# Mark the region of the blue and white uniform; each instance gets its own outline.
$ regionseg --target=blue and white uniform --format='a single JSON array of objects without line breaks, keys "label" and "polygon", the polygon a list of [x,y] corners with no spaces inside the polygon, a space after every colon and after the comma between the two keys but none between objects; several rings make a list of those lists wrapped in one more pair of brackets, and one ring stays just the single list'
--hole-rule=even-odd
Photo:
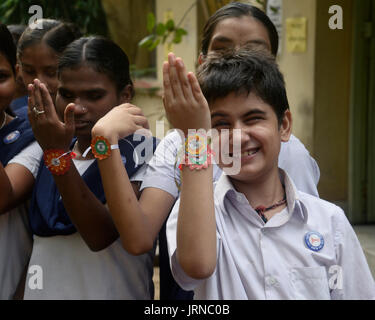
[{"label": "blue and white uniform", "polygon": [[[89,249],[79,233],[76,232],[68,235],[58,235],[46,237],[34,235],[34,242],[29,265],[30,272],[27,276],[24,299],[43,300],[43,299],[52,300],[68,299],[75,300],[97,299],[101,300],[134,299],[146,300],[152,299],[154,290],[152,278],[153,270],[154,250],[139,256],[130,255],[123,248],[120,239],[116,240],[112,245],[98,252],[93,252]],[[12,160],[12,162],[34,167],[39,167],[42,154],[40,149],[39,157],[30,163],[29,154],[31,150],[25,150]],[[81,177],[95,160],[78,160],[72,159]],[[130,181],[142,181],[146,169],[144,165],[131,177]],[[42,272],[42,282],[36,278],[37,274],[33,266],[38,266]],[[37,287],[38,282],[42,284],[42,289]],[[35,284],[30,286],[29,281]]]}]

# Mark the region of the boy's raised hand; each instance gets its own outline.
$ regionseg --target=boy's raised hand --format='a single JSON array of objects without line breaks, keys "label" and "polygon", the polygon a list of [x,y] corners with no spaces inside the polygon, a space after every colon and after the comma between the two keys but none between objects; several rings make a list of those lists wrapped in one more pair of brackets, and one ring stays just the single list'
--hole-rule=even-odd
[{"label": "boy's raised hand", "polygon": [[35,79],[33,84],[29,84],[28,89],[29,98],[28,99],[28,116],[36,139],[43,150],[52,149],[58,149],[69,150],[70,145],[73,138],[75,129],[74,118],[74,112],[75,104],[72,103],[67,106],[64,113],[64,122],[61,122],[56,112],[54,104],[46,86],[37,79]]},{"label": "boy's raised hand", "polygon": [[113,139],[114,143],[117,143],[117,141],[130,135],[136,132],[141,133],[147,135],[147,131],[149,130],[149,124],[147,119],[140,108],[136,106],[129,103],[126,103],[115,107],[104,116],[96,122],[92,130],[92,137],[100,135],[104,136],[109,139]]},{"label": "boy's raised hand", "polygon": [[187,73],[185,67],[181,58],[176,58],[173,53],[169,53],[168,58],[168,62],[165,62],[163,66],[163,75],[164,95],[163,99],[167,117],[173,127],[182,130],[186,135],[189,129],[203,129],[207,131],[211,128],[211,119],[208,104],[201,90],[197,79],[192,72]]}]

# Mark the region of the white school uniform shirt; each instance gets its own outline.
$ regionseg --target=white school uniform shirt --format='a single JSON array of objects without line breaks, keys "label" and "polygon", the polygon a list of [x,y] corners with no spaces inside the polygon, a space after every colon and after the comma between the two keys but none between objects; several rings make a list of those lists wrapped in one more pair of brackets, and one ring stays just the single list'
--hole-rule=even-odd
[{"label": "white school uniform shirt", "polygon": [[[119,238],[112,245],[98,252],[92,252],[88,247],[78,232],[71,235],[63,236],[41,237],[34,235],[34,242],[29,265],[29,272],[27,276],[24,299],[41,300],[41,299],[54,300],[66,299],[75,300],[97,299],[101,300],[134,299],[148,300],[153,298],[154,287],[152,279],[153,271],[154,249],[147,253],[139,256],[130,255],[122,246]],[[95,160],[73,160],[78,172],[82,175]],[[131,181],[142,181],[145,171],[145,165],[132,176]],[[21,154],[12,161],[22,164],[25,163],[24,155]],[[37,279],[37,269],[42,270],[42,282]],[[34,165],[39,166],[42,153]],[[42,283],[42,289],[36,287]]]},{"label": "white school uniform shirt", "polygon": [[[160,142],[148,166],[146,175],[142,183],[141,190],[149,187],[161,189],[169,193],[176,199],[179,195],[179,191],[177,185],[181,185],[180,172],[177,165],[180,163],[175,164],[177,155],[182,145],[182,141],[178,131],[173,130]],[[279,157],[279,167],[285,170],[291,177],[295,183],[298,189],[314,196],[319,196],[317,186],[320,176],[320,171],[316,162],[311,156],[299,139],[291,135],[289,142],[282,142]],[[222,171],[217,165],[213,165],[213,176],[215,182],[220,178]]]},{"label": "white school uniform shirt", "polygon": [[[24,203],[2,215],[0,215],[0,300],[5,300],[12,299],[15,293],[24,271],[29,261],[32,248],[32,237],[28,220],[28,207],[26,203]],[[27,153],[30,160],[26,167],[33,175],[35,178],[38,170],[32,163],[33,163],[32,159],[39,159],[39,152],[33,152],[34,148],[32,143],[24,149]],[[13,163],[12,159],[7,163],[9,164]]]},{"label": "white school uniform shirt", "polygon": [[[167,223],[167,239],[172,273],[179,285],[186,290],[195,290],[194,299],[233,299],[237,300],[250,299],[367,299],[375,299],[375,285],[365,257],[359,242],[343,211],[335,205],[297,190],[285,171],[280,170],[280,175],[285,187],[287,199],[287,208],[275,215],[265,224],[248,202],[244,195],[236,191],[227,175],[223,174],[215,186],[214,196],[216,220],[217,262],[215,272],[207,279],[197,280],[186,275],[176,258],[176,236],[179,200],[174,207]],[[310,232],[319,232],[324,242],[323,247],[317,251],[310,249],[304,238]]]}]

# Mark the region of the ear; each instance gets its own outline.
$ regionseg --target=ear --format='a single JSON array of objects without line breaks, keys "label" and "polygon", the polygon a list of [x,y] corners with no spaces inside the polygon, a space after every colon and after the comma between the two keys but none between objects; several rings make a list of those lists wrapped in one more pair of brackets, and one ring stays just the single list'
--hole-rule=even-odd
[{"label": "ear", "polygon": [[201,65],[203,62],[205,57],[202,52],[199,54],[198,60],[198,64]]},{"label": "ear", "polygon": [[120,104],[132,102],[131,101],[134,95],[134,90],[133,85],[129,84],[120,92]]},{"label": "ear", "polygon": [[292,131],[292,115],[289,109],[285,111],[283,119],[281,124],[280,127],[281,140],[282,142],[286,142],[289,141]]},{"label": "ear", "polygon": [[18,81],[22,80],[21,71],[21,67],[19,63],[16,63],[15,70],[16,72],[15,77],[17,80]]}]

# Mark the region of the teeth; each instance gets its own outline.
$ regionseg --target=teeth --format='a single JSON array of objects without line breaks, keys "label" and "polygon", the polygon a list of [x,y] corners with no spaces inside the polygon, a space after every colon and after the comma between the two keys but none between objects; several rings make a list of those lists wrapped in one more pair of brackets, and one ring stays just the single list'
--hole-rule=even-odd
[{"label": "teeth", "polygon": [[257,149],[256,149],[252,151],[247,151],[241,154],[243,156],[249,156],[254,154],[259,150]]},{"label": "teeth", "polygon": [[256,150],[248,151],[244,152],[240,154],[229,154],[230,157],[235,158],[240,158],[246,156],[250,156],[258,152],[259,149],[254,149]]}]

